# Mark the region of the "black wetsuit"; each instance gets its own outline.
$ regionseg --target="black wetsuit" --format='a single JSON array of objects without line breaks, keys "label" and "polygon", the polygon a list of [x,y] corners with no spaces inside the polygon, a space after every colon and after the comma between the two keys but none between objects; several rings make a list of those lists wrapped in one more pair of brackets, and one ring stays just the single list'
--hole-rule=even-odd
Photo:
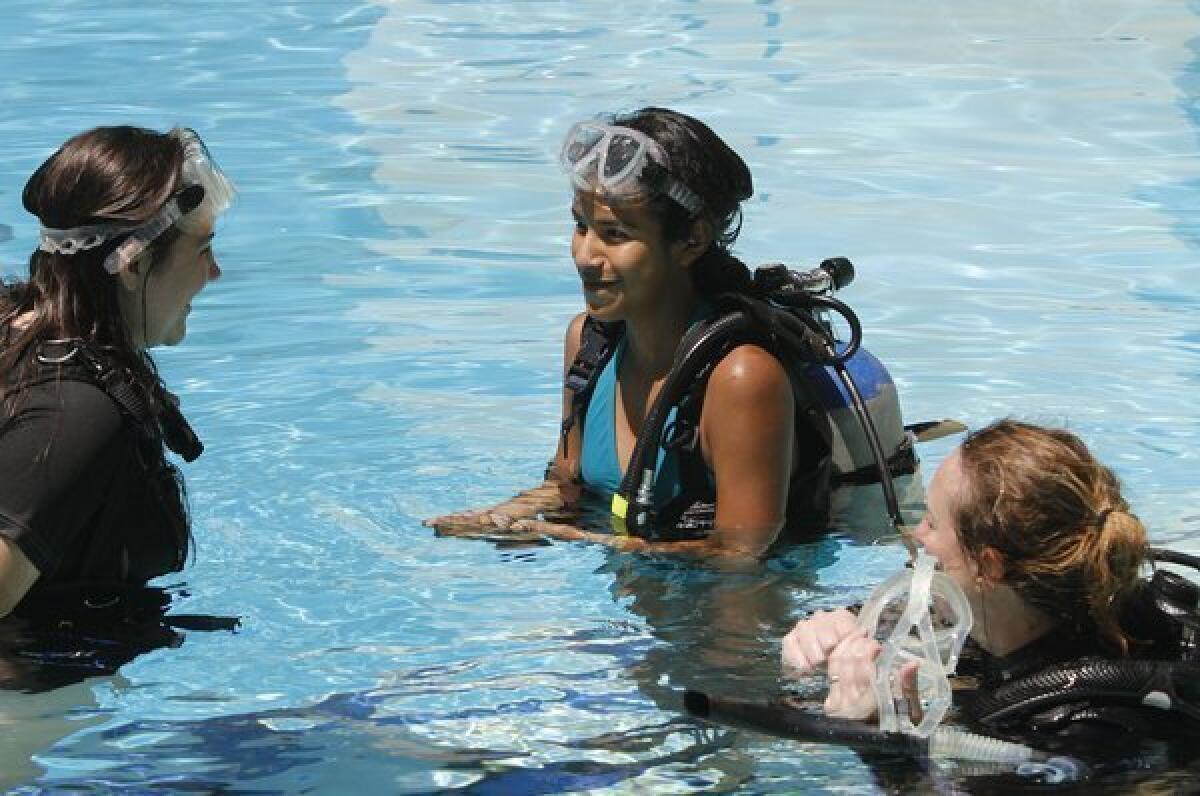
[{"label": "black wetsuit", "polygon": [[[161,437],[129,415],[99,384],[87,380],[87,370],[74,366],[43,366],[18,394],[13,411],[0,415],[0,535],[17,546],[41,573],[33,587],[0,624],[0,655],[10,666],[0,668],[0,686],[14,682],[13,667],[25,674],[23,663],[75,657],[71,667],[108,670],[144,649],[177,642],[177,635],[158,624],[168,599],[161,590],[144,588],[148,579],[180,569],[185,559],[186,520],[171,466],[166,463]],[[77,654],[78,638],[115,637],[121,637],[121,645],[104,644],[97,654]]]},{"label": "black wetsuit", "polygon": [[[1175,766],[1200,752],[1200,724],[1177,711],[1165,710],[1111,693],[1117,689],[1101,684],[1089,694],[1082,687],[1077,695],[1011,712],[1001,718],[987,717],[1004,698],[1005,688],[1014,693],[1031,693],[1043,685],[1047,694],[1055,691],[1054,683],[1062,685],[1061,672],[1119,659],[1099,642],[1096,631],[1075,633],[1059,629],[1004,657],[991,656],[969,642],[957,669],[959,674],[975,680],[978,688],[956,691],[955,701],[960,721],[976,732],[1019,742],[1049,753],[1067,755],[1112,769]],[[1135,650],[1136,657],[1148,660],[1176,660],[1178,653],[1169,627]]]},{"label": "black wetsuit", "polygon": [[37,588],[70,582],[102,580],[141,584],[151,578],[180,568],[176,543],[166,529],[179,521],[166,515],[162,501],[148,482],[147,469],[140,460],[142,444],[109,396],[95,385],[75,380],[43,382],[24,391],[16,415],[0,419],[0,534],[16,544],[42,574],[29,599],[36,597]]}]

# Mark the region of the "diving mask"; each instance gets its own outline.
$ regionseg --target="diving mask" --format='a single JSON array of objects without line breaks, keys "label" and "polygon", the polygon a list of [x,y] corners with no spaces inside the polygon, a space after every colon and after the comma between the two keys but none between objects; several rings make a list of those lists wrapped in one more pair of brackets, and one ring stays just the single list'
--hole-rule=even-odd
[{"label": "diving mask", "polygon": [[[949,575],[935,571],[935,559],[920,550],[911,569],[896,574],[878,586],[859,613],[859,622],[883,647],[877,660],[874,687],[882,730],[928,737],[947,712],[952,698],[948,675],[953,672],[973,622],[972,612],[966,596]],[[903,688],[904,673],[911,667],[916,667],[917,694],[923,711],[921,719],[914,723]]]},{"label": "diving mask", "polygon": [[124,238],[105,259],[103,265],[108,273],[115,274],[136,258],[155,240],[173,225],[200,209],[209,218],[214,219],[228,208],[232,201],[234,190],[232,183],[216,166],[203,142],[193,130],[181,128],[170,133],[180,140],[184,150],[182,173],[182,186],[151,219],[137,226],[116,222],[109,222],[66,229],[41,228],[38,250],[67,255],[95,248],[118,238]]},{"label": "diving mask", "polygon": [[701,198],[680,180],[670,174],[667,155],[656,141],[644,133],[630,128],[588,121],[576,123],[568,132],[559,155],[560,164],[578,190],[597,193],[603,198],[625,201],[645,196],[648,188],[667,196],[695,216],[704,208]]}]

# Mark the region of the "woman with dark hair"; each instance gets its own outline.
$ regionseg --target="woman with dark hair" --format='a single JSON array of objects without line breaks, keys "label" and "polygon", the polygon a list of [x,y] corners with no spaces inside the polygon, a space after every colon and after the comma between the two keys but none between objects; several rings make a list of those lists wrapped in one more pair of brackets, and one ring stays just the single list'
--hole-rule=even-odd
[{"label": "woman with dark hair", "polygon": [[[652,539],[592,532],[564,522],[577,496],[576,484],[606,500],[617,492],[651,408],[671,372],[680,343],[691,327],[714,312],[714,300],[723,294],[751,292],[751,273],[729,250],[741,229],[741,204],[754,193],[751,175],[744,161],[703,122],[678,112],[651,107],[607,120],[577,123],[568,134],[559,160],[574,185],[572,254],[588,309],[569,324],[565,338],[563,432],[544,484],[495,507],[443,516],[426,523],[450,535],[525,534],[600,542],[627,550],[689,553],[702,556],[760,557],[778,540],[788,512],[789,486],[797,470],[795,403],[790,376],[778,358],[757,344],[738,344],[722,356],[708,375],[690,458],[677,449],[657,451],[656,508],[666,526],[687,513],[679,498],[705,492],[715,506],[710,530],[699,538]],[[572,371],[582,352],[602,337],[610,351],[591,379],[575,379]]]},{"label": "woman with dark hair", "polygon": [[118,604],[123,594],[157,576],[181,569],[189,553],[190,533],[182,478],[164,456],[164,444],[191,461],[202,448],[159,378],[148,348],[181,342],[194,295],[221,273],[212,254],[213,223],[232,198],[233,187],[215,166],[198,136],[185,128],[163,133],[132,127],[100,127],[73,137],[34,172],[24,189],[23,206],[41,222],[40,241],[29,262],[29,280],[0,289],[0,614],[69,626],[92,608]]}]

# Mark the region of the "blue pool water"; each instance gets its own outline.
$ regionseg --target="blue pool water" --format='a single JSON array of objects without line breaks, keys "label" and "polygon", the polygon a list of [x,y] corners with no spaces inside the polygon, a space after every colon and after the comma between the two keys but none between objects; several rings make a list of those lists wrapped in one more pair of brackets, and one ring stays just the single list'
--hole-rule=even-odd
[{"label": "blue pool water", "polygon": [[[164,582],[185,589],[180,611],[242,616],[240,633],[190,633],[182,647],[146,654],[109,677],[44,695],[0,694],[0,783],[19,792],[132,787],[250,792],[876,792],[868,770],[849,752],[709,729],[680,717],[671,693],[686,685],[748,695],[778,690],[777,639],[799,612],[855,600],[903,559],[899,549],[841,535],[793,552],[756,575],[720,574],[671,561],[642,561],[579,545],[513,548],[433,537],[419,519],[503,497],[536,481],[555,441],[561,329],[581,303],[568,255],[568,194],[552,158],[568,123],[594,112],[663,103],[702,116],[747,158],[757,178],[738,252],[749,262],[784,260],[804,267],[835,253],[853,258],[860,278],[845,294],[865,320],[868,346],[893,369],[909,421],[949,416],[977,425],[1001,414],[1070,425],[1116,467],[1156,540],[1200,553],[1200,419],[1200,4],[1130,0],[904,3],[651,0],[635,3],[576,0],[239,3],[9,0],[0,57],[0,265],[7,276],[20,274],[37,232],[19,192],[30,171],[69,134],[103,122],[195,126],[243,192],[216,243],[226,275],[196,302],[187,343],[157,358],[209,449],[187,472],[198,544],[194,565]],[[924,446],[926,478],[954,440]]]}]

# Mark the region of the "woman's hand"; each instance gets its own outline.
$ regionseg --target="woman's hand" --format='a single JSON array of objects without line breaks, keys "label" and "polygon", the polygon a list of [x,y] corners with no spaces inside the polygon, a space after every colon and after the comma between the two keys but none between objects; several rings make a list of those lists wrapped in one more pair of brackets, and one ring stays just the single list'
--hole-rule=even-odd
[{"label": "woman's hand", "polygon": [[[883,646],[863,629],[858,629],[837,645],[829,657],[828,670],[830,689],[823,707],[827,716],[859,720],[874,718],[878,713],[878,704],[874,686],[877,672],[877,661]],[[896,674],[908,708],[909,718],[914,726],[920,724],[923,714],[918,691],[918,663],[905,663]]]},{"label": "woman's hand", "polygon": [[548,480],[539,485],[524,491],[502,503],[485,508],[452,513],[421,521],[423,525],[434,528],[440,535],[457,536],[485,536],[509,531],[516,520],[536,518],[543,513],[560,512],[566,503],[565,490],[569,491],[574,485],[553,480]]},{"label": "woman's hand", "polygon": [[855,631],[844,638],[829,655],[828,670],[830,689],[824,704],[826,716],[862,720],[876,715],[878,710],[874,687],[877,659],[882,649],[880,643],[870,636],[866,630],[856,627]]},{"label": "woman's hand", "polygon": [[782,646],[782,663],[800,674],[808,674],[825,665],[832,651],[845,639],[859,629],[856,616],[845,609],[838,609],[834,611],[818,611],[808,618],[800,621],[784,638]]},{"label": "woman's hand", "polygon": [[435,529],[440,535],[455,536],[466,536],[483,535],[506,531],[513,525],[515,518],[498,507],[491,507],[485,509],[464,511],[424,520],[422,524]]}]

